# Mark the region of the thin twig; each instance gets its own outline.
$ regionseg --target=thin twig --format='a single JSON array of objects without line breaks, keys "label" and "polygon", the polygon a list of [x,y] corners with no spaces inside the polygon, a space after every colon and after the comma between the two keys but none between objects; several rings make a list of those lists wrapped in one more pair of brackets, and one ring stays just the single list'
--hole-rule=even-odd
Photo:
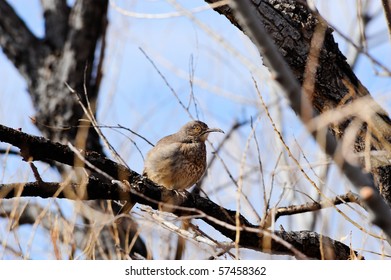
[{"label": "thin twig", "polygon": [[175,97],[182,108],[186,111],[190,118],[190,119],[194,119],[189,110],[184,104],[181,100],[176,92],[170,84],[167,79],[159,69],[157,66],[147,53],[140,47],[139,48],[140,50],[153,67],[157,72],[171,92]]},{"label": "thin twig", "polygon": [[[250,134],[249,134],[245,145],[240,163],[239,174],[236,196],[236,209],[235,222],[237,226],[238,229],[236,233],[235,246],[237,259],[239,256],[239,251],[240,229],[240,220],[241,202],[241,198],[243,195],[243,174],[247,156],[247,153],[250,146],[251,139],[252,139],[255,132],[256,126],[254,126],[251,122],[251,129]],[[254,208],[252,204],[249,203],[251,208],[252,208],[254,213],[258,218],[259,220],[261,219],[258,214]],[[258,118],[258,123],[260,119],[261,118]]]},{"label": "thin twig", "polygon": [[20,153],[16,151],[8,149],[0,149],[0,154],[12,155],[16,155],[20,156]]},{"label": "thin twig", "polygon": [[270,209],[269,214],[273,213],[275,222],[278,218],[282,216],[299,214],[304,213],[311,212],[331,207],[342,204],[350,203],[356,203],[362,206],[361,200],[358,195],[351,192],[345,193],[347,194],[337,196],[333,199],[323,200],[319,202],[315,202],[298,205],[292,205],[285,207],[280,207],[276,209]]},{"label": "thin twig", "polygon": [[189,67],[189,78],[190,92],[190,96],[189,101],[188,108],[190,107],[192,100],[194,104],[194,108],[197,119],[201,119],[199,117],[199,112],[197,104],[197,101],[195,97],[194,88],[194,80],[195,68],[193,55],[190,56]]},{"label": "thin twig", "polygon": [[[119,124],[117,124],[119,128],[124,129],[137,136],[142,139],[146,142],[153,147],[154,147],[154,144],[143,136],[130,129]],[[109,127],[108,125],[107,127]]]},{"label": "thin twig", "polygon": [[[267,198],[265,181],[264,178],[263,166],[262,162],[260,149],[256,133],[254,133],[254,141],[256,146],[257,154],[259,169],[259,173],[261,177],[262,190],[263,194],[264,204],[264,213],[269,209],[269,205],[270,199],[272,193],[270,193],[269,198]],[[253,124],[251,121],[251,126],[253,126]]]},{"label": "thin twig", "polygon": [[[251,121],[249,120],[245,120],[243,121],[237,121],[233,124],[228,132],[224,134],[224,137],[219,144],[213,151],[212,156],[207,165],[209,170],[211,167],[214,163],[217,157],[217,155],[223,147],[231,137],[234,132],[243,126],[249,123]],[[192,191],[192,193],[196,194],[200,194],[199,193],[202,188],[202,186],[207,175],[206,173],[201,179],[196,185],[196,186]]]},{"label": "thin twig", "polygon": [[343,39],[350,43],[353,47],[357,49],[357,51],[365,55],[372,63],[376,65],[384,71],[387,75],[387,76],[391,76],[391,70],[381,62],[370,54],[370,53],[363,48],[364,47],[359,46],[355,43],[337,27],[335,25],[329,24],[331,28],[335,30]]},{"label": "thin twig", "polygon": [[39,173],[38,169],[32,161],[29,161],[29,164],[33,172],[33,174],[35,178],[38,182],[42,183],[44,182],[42,178]]},{"label": "thin twig", "polygon": [[83,110],[89,121],[108,149],[119,162],[128,167],[126,163],[115,149],[109,142],[102,132],[99,128],[99,126],[96,120],[91,106],[89,100],[88,95],[86,91],[85,83],[83,84],[85,88],[84,87],[84,91],[85,99],[87,103],[87,107],[85,106],[79,93],[74,90],[69,84],[65,82],[65,84],[72,94],[73,93],[78,98],[78,102],[81,107]]}]

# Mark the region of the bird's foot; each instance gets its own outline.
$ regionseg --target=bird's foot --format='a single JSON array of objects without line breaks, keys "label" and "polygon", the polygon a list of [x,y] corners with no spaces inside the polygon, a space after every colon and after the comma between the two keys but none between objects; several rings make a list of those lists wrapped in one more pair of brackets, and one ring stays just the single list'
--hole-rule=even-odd
[{"label": "bird's foot", "polygon": [[129,192],[131,191],[131,187],[130,183],[126,180],[118,181],[120,180],[112,180],[111,183],[114,184],[118,185],[121,189],[122,191]]},{"label": "bird's foot", "polygon": [[188,192],[185,190],[181,190],[173,189],[174,193],[179,197],[184,200],[186,200],[188,197]]}]

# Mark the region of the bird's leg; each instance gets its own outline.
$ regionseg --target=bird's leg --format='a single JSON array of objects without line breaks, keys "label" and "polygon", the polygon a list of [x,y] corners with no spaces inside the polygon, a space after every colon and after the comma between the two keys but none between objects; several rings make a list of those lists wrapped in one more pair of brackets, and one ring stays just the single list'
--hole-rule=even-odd
[{"label": "bird's leg", "polygon": [[188,192],[186,190],[182,189],[172,189],[176,195],[176,196],[180,197],[185,201],[187,200],[188,196]]},{"label": "bird's leg", "polygon": [[[129,213],[132,208],[134,207],[135,203],[128,200],[120,204],[123,204],[122,208],[120,209],[116,215],[117,216]],[[112,180],[113,185],[114,184],[117,184],[123,191],[131,193],[131,187],[130,183],[126,180],[119,181],[117,180]],[[121,218],[116,219],[116,223],[120,223],[121,222]]]},{"label": "bird's leg", "polygon": [[182,189],[171,189],[163,187],[162,186],[161,201],[159,204],[158,209],[159,211],[170,212],[174,212],[176,211],[178,206],[182,205],[188,198],[188,194],[189,194],[186,190]]}]

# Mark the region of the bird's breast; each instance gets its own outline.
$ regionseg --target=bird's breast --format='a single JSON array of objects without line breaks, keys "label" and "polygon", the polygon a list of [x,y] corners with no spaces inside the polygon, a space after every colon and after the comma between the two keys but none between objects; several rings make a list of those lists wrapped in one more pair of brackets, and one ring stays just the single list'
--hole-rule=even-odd
[{"label": "bird's breast", "polygon": [[200,180],[204,173],[206,168],[206,149],[205,144],[201,142],[202,143],[173,143],[164,147],[156,147],[150,151],[145,161],[144,171],[151,180],[158,184],[170,189],[185,189],[190,187]]}]

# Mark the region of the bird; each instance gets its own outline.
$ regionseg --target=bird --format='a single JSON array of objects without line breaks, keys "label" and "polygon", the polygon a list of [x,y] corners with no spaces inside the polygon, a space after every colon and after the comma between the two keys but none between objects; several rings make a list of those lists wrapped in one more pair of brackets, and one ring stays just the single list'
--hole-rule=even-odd
[{"label": "bird", "polygon": [[[144,163],[144,167],[142,175],[159,185],[172,190],[181,191],[189,188],[199,181],[205,172],[207,166],[206,157],[206,148],[205,141],[207,140],[209,133],[216,132],[224,133],[224,131],[218,128],[210,128],[203,121],[195,120],[187,123],[180,128],[178,132],[164,137],[158,141],[154,147],[147,153]],[[116,215],[128,213],[135,204],[128,200],[119,211]]]}]

